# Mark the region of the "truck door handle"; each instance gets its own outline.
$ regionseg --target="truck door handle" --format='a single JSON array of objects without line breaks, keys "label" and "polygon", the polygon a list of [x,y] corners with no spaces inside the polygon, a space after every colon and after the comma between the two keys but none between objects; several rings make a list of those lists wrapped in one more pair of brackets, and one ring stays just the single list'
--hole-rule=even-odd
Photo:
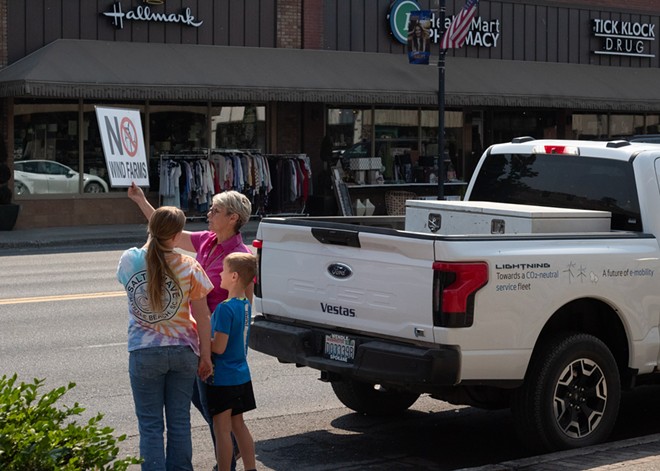
[{"label": "truck door handle", "polygon": [[313,237],[323,244],[327,244],[354,247],[360,248],[359,233],[356,231],[340,230],[336,229],[312,228],[312,233]]}]

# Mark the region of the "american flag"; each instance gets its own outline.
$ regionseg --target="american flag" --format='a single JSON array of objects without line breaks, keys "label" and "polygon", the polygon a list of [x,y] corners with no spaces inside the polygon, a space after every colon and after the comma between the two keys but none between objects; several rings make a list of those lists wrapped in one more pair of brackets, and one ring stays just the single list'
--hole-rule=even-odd
[{"label": "american flag", "polygon": [[476,14],[478,4],[479,0],[467,0],[465,5],[458,15],[456,15],[447,30],[445,31],[440,45],[441,49],[458,48],[462,47],[467,37],[471,23]]}]

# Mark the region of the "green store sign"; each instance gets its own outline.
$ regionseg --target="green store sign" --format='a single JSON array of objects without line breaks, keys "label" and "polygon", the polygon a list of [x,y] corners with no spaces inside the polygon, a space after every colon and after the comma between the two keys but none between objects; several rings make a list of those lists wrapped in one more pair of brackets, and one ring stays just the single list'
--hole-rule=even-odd
[{"label": "green store sign", "polygon": [[407,42],[409,16],[411,12],[420,10],[418,2],[414,0],[395,0],[391,5],[388,17],[391,33],[396,40],[403,44]]}]

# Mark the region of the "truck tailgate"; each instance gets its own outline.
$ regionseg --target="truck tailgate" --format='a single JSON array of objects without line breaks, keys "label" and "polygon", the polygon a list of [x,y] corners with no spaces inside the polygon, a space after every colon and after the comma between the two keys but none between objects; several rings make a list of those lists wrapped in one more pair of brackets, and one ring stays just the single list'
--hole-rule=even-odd
[{"label": "truck tailgate", "polygon": [[[255,300],[256,310],[267,315],[281,316],[290,320],[334,326],[339,330],[425,342],[433,342],[432,309],[432,294],[434,247],[432,238],[401,236],[395,231],[384,233],[353,226],[337,231],[306,226],[261,223],[258,238],[262,240],[260,281],[261,285],[261,297]],[[324,238],[323,230],[335,234],[339,232],[352,241],[347,246],[330,237]]]}]

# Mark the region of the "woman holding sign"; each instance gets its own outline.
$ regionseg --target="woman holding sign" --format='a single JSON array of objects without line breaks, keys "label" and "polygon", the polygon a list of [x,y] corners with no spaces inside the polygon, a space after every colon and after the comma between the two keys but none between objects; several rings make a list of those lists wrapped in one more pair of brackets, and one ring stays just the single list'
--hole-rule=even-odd
[{"label": "woman holding sign", "polygon": [[[239,229],[248,222],[252,210],[250,201],[246,196],[236,191],[226,191],[213,196],[211,207],[207,214],[208,222],[208,230],[193,232],[184,230],[181,237],[177,241],[176,247],[189,252],[195,252],[197,260],[205,271],[215,288],[207,296],[208,307],[212,313],[218,304],[228,298],[228,292],[220,287],[223,267],[224,258],[229,254],[235,252],[251,253],[250,249],[244,244]],[[193,394],[193,403],[203,415],[210,427],[214,445],[215,441],[212,425],[212,418],[209,414],[206,405],[206,383],[198,377]],[[129,198],[134,201],[146,217],[150,218],[155,210],[147,200],[142,189],[134,183],[127,189]],[[253,294],[253,283],[246,290],[247,298],[251,301]],[[236,468],[234,458],[232,464],[232,469]]]}]

